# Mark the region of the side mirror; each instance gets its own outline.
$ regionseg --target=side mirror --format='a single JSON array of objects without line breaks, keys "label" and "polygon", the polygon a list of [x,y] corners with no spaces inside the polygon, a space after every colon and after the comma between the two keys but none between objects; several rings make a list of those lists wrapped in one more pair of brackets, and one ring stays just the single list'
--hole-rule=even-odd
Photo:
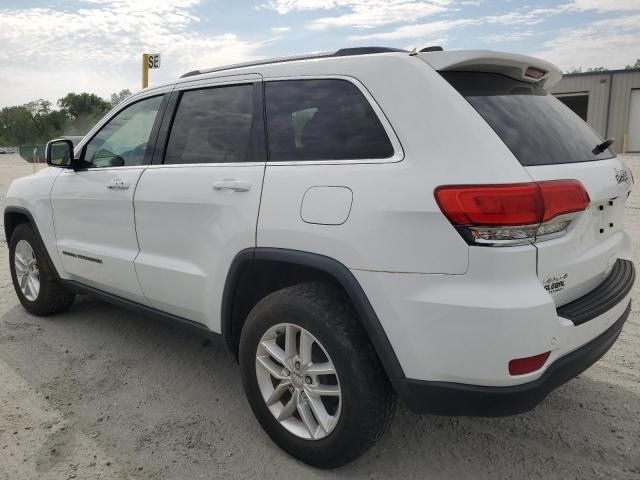
[{"label": "side mirror", "polygon": [[50,166],[65,168],[73,168],[74,150],[72,141],[66,138],[58,138],[47,143],[45,152],[46,162]]}]

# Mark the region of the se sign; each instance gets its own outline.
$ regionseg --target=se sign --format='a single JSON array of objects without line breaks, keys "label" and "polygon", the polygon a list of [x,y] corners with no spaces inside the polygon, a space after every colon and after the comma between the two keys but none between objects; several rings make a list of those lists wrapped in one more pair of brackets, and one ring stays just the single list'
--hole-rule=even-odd
[{"label": "se sign", "polygon": [[149,54],[148,57],[148,69],[156,69],[160,68],[160,54]]}]

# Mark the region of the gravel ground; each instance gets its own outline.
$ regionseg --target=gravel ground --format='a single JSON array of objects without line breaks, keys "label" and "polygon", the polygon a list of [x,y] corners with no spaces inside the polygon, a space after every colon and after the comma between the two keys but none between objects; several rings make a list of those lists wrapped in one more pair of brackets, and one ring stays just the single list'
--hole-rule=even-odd
[{"label": "gravel ground", "polygon": [[[87,297],[78,300],[69,312],[52,318],[32,317],[21,308],[11,285],[4,234],[0,238],[0,479],[120,479],[273,478],[489,478],[640,478],[640,302],[636,301],[630,318],[616,346],[590,370],[553,393],[531,413],[501,419],[453,418],[414,415],[400,407],[389,431],[367,455],[340,470],[325,472],[311,468],[282,453],[261,430],[244,398],[238,367],[219,339],[208,340],[191,331],[141,316]],[[34,167],[14,156],[4,155],[0,157],[0,208],[11,179],[32,173]],[[626,212],[627,229],[635,239],[640,238],[640,187],[635,187]],[[626,160],[640,180],[640,156],[626,156]],[[635,264],[640,262],[639,241],[634,242]],[[640,300],[638,281],[633,296]]]}]

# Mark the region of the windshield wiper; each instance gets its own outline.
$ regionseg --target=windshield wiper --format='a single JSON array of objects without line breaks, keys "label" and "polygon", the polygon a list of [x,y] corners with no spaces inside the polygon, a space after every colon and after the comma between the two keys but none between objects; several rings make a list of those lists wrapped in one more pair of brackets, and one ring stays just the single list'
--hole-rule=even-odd
[{"label": "windshield wiper", "polygon": [[594,155],[598,155],[602,153],[608,148],[615,142],[615,138],[609,137],[601,143],[597,145],[593,148],[592,152]]}]

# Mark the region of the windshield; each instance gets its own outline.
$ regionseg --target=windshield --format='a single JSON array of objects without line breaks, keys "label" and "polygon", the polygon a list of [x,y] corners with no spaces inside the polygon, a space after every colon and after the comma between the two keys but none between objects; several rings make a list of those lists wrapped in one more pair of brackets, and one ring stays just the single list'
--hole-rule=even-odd
[{"label": "windshield", "polygon": [[615,156],[612,150],[606,149],[600,154],[595,154],[591,151],[604,140],[576,114],[543,88],[533,84],[516,80],[500,74],[477,72],[441,72],[442,76],[472,105],[503,141],[523,166],[546,165],[601,160]]}]

